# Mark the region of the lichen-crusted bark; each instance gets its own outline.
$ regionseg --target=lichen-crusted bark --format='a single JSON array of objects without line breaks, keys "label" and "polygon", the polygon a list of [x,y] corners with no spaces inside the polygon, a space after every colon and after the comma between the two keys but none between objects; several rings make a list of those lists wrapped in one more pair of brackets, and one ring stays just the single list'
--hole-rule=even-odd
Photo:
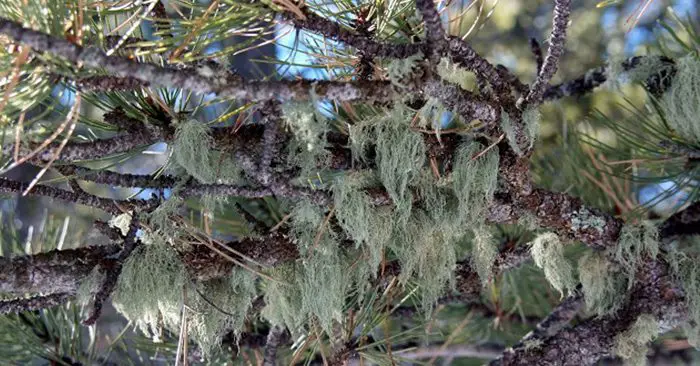
[{"label": "lichen-crusted bark", "polygon": [[[113,215],[117,215],[122,213],[120,209],[114,204],[114,200],[98,197],[87,193],[83,191],[77,192],[73,192],[47,186],[39,185],[35,185],[28,194],[32,196],[42,196],[54,198],[62,201],[76,203],[100,209]],[[23,183],[0,178],[0,193],[15,193],[22,192],[28,187],[28,183]],[[141,200],[135,200],[123,201],[123,205],[130,208],[141,207],[147,207],[154,202],[151,201]]]},{"label": "lichen-crusted bark", "polygon": [[75,294],[81,282],[104,257],[117,253],[120,249],[115,245],[106,245],[104,246],[94,246],[76,249],[60,251],[56,250],[31,256],[23,256],[10,259],[5,257],[0,259],[0,292],[19,294],[32,293],[54,294],[59,293]]},{"label": "lichen-crusted bark", "polygon": [[55,293],[43,296],[33,296],[25,298],[19,298],[0,301],[0,314],[18,313],[26,311],[32,311],[42,309],[49,308],[63,304],[73,297],[73,294],[67,293]]},{"label": "lichen-crusted bark", "polygon": [[605,357],[611,356],[616,336],[627,329],[642,314],[650,314],[661,320],[661,331],[667,331],[678,326],[687,314],[687,309],[683,301],[683,293],[674,283],[667,264],[656,260],[647,260],[639,272],[636,284],[632,289],[625,307],[615,315],[590,319],[572,328],[565,329],[548,339],[539,347],[528,349],[522,348],[505,352],[502,359],[493,362],[492,365],[590,365]]},{"label": "lichen-crusted bark", "polygon": [[558,68],[559,60],[564,51],[564,47],[566,42],[566,35],[571,9],[571,0],[554,0],[554,12],[552,32],[549,38],[549,47],[542,66],[539,70],[537,78],[533,84],[526,99],[527,102],[536,105],[541,103],[543,95],[549,82],[556,72]]}]

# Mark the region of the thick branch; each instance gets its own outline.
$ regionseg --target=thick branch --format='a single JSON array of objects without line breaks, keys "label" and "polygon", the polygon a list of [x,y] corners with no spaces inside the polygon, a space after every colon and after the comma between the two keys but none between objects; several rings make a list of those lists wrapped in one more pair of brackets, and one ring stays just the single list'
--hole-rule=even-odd
[{"label": "thick branch", "polygon": [[282,327],[277,326],[273,326],[267,336],[265,345],[264,354],[263,366],[273,366],[277,365],[277,348],[289,337],[286,337],[286,330]]},{"label": "thick branch", "polygon": [[[581,96],[591,92],[596,88],[602,85],[608,80],[609,66],[601,66],[588,71],[583,75],[573,80],[548,87],[543,96],[546,101],[555,100],[570,96]],[[645,83],[647,88],[652,94],[659,95],[670,87],[672,77],[675,72],[673,59],[662,56],[635,56],[624,61],[621,66],[624,71],[630,71],[652,58],[658,58],[661,63],[667,67],[660,67],[658,73],[650,76]]]},{"label": "thick branch", "polygon": [[258,101],[275,99],[280,100],[303,100],[310,99],[312,91],[320,97],[341,101],[353,101],[360,100],[374,102],[390,102],[399,95],[388,81],[350,81],[346,82],[322,80],[315,81],[303,80],[299,81],[291,80],[269,81],[246,81],[236,78],[209,76],[207,69],[179,69],[171,67],[162,67],[152,64],[136,62],[120,56],[107,56],[103,51],[96,48],[84,48],[62,39],[29,29],[7,19],[0,19],[0,32],[17,41],[28,45],[37,51],[47,52],[64,58],[74,63],[81,63],[87,67],[104,69],[115,76],[148,82],[155,86],[180,88],[203,94],[214,93],[221,97]]},{"label": "thick branch", "polygon": [[28,311],[32,311],[54,307],[63,304],[72,298],[74,294],[66,293],[55,293],[50,295],[38,296],[34,296],[26,298],[20,298],[0,301],[0,314],[18,313]]},{"label": "thick branch", "polygon": [[[75,203],[97,208],[114,215],[122,214],[122,212],[113,199],[102,198],[83,192],[85,191],[72,192],[52,187],[41,185],[35,185],[28,194],[32,196],[42,196],[49,197],[67,202]],[[23,192],[28,186],[28,184],[9,180],[0,177],[0,193],[16,193]],[[126,208],[147,207],[153,202],[144,200],[131,200],[121,202]]]},{"label": "thick branch", "polygon": [[445,42],[446,35],[442,25],[442,22],[433,0],[416,0],[416,7],[423,19],[427,42],[439,50]]},{"label": "thick branch", "polygon": [[27,256],[16,257],[11,259],[6,257],[0,258],[0,292],[17,294],[32,293],[55,294],[59,293],[68,294],[75,294],[81,282],[103,258],[117,253],[120,249],[117,245],[107,245],[105,246],[94,246],[76,249],[60,251],[56,250],[50,252]]}]

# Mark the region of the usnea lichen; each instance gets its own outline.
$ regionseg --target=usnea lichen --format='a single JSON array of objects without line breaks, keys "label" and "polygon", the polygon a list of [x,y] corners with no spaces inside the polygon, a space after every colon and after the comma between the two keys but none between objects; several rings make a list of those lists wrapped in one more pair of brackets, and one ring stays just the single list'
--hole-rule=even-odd
[{"label": "usnea lichen", "polygon": [[506,136],[509,145],[518,156],[522,156],[525,150],[532,149],[539,133],[540,111],[536,108],[528,108],[522,112],[522,125],[516,125],[516,121],[513,121],[512,117],[503,109],[501,109],[501,126]]},{"label": "usnea lichen", "polygon": [[566,290],[570,291],[574,289],[576,285],[572,272],[573,268],[564,256],[564,247],[558,236],[554,233],[549,232],[538,235],[532,243],[530,250],[534,261],[538,267],[543,269],[546,278],[553,287],[559,291],[563,297]]},{"label": "usnea lichen", "polygon": [[651,222],[645,220],[638,224],[626,224],[622,229],[617,243],[613,250],[613,257],[616,262],[620,264],[623,270],[628,276],[627,282],[630,289],[634,283],[634,277],[638,266],[642,263],[645,256],[655,259],[659,252],[658,243],[659,237],[657,227]]},{"label": "usnea lichen", "polygon": [[113,295],[113,302],[117,310],[128,319],[134,323],[139,330],[158,340],[162,332],[161,326],[173,330],[177,330],[180,323],[183,303],[183,293],[187,280],[186,271],[178,256],[172,248],[162,240],[155,240],[153,244],[139,246],[125,262]]},{"label": "usnea lichen", "polygon": [[404,284],[413,279],[421,288],[422,308],[428,311],[439,297],[453,281],[454,271],[456,264],[456,254],[454,244],[455,239],[451,234],[451,230],[442,230],[446,227],[438,222],[433,221],[424,211],[415,211],[405,228],[399,231],[390,246],[401,263],[401,272],[400,279]]},{"label": "usnea lichen", "polygon": [[496,189],[499,157],[496,149],[491,149],[477,158],[473,158],[486,148],[475,141],[460,148],[456,155],[452,177],[455,194],[459,202],[459,217],[463,225],[470,226],[483,219],[483,212],[490,202]]},{"label": "usnea lichen", "polygon": [[448,82],[459,85],[463,90],[471,91],[476,87],[476,75],[472,72],[457,65],[448,58],[442,57],[437,67],[437,72],[441,79]]},{"label": "usnea lichen", "polygon": [[191,291],[187,295],[188,330],[190,335],[202,349],[203,354],[207,357],[220,348],[223,337],[229,332],[233,332],[235,337],[239,336],[249,310],[257,294],[255,279],[256,275],[247,270],[235,267],[228,277],[209,281],[196,285],[195,291]]},{"label": "usnea lichen", "polygon": [[625,363],[631,365],[642,365],[646,364],[646,355],[648,351],[648,344],[654,340],[659,335],[659,325],[658,321],[653,315],[647,314],[642,314],[637,319],[627,330],[617,335],[615,341],[614,353],[618,356],[625,360]]},{"label": "usnea lichen", "polygon": [[325,136],[329,129],[328,120],[324,118],[320,118],[316,112],[316,108],[313,103],[290,102],[282,104],[282,113],[286,124],[299,141],[302,141],[305,145],[306,150],[311,151],[321,149],[325,146]]},{"label": "usnea lichen", "polygon": [[190,175],[202,183],[211,183],[215,180],[216,174],[214,161],[212,161],[210,154],[214,147],[213,140],[209,133],[210,127],[203,123],[196,120],[183,121],[178,125],[172,147],[174,161],[182,167]]},{"label": "usnea lichen", "polygon": [[471,256],[473,264],[483,284],[486,284],[490,279],[494,262],[498,254],[498,245],[491,232],[487,227],[481,225],[474,228],[474,234],[472,254]]},{"label": "usnea lichen", "polygon": [[688,315],[689,321],[683,325],[683,329],[688,339],[688,342],[697,349],[700,349],[700,268],[697,264],[697,254],[693,254],[687,253],[677,247],[681,244],[696,253],[700,245],[700,236],[691,236],[680,239],[680,243],[677,242],[668,252],[668,260],[674,277],[682,286],[689,313]]},{"label": "usnea lichen", "polygon": [[405,58],[393,59],[387,66],[387,74],[392,84],[401,87],[405,87],[405,79],[410,76],[418,62],[426,57],[420,52]]},{"label": "usnea lichen", "polygon": [[367,184],[367,179],[356,175],[337,178],[334,186],[335,214],[343,230],[353,239],[356,244],[365,246],[369,255],[369,267],[373,269],[371,277],[381,262],[385,247],[392,236],[394,223],[391,208],[374,205],[363,188],[372,184]]},{"label": "usnea lichen", "polygon": [[377,168],[379,179],[391,197],[402,219],[408,218],[413,204],[413,196],[409,189],[409,185],[414,182],[425,164],[426,154],[426,148],[422,137],[408,128],[406,115],[403,109],[396,108],[386,122],[376,128],[376,144]]},{"label": "usnea lichen", "polygon": [[605,254],[598,252],[591,252],[583,256],[579,262],[579,275],[582,286],[587,309],[600,316],[614,313],[618,309],[621,304],[626,292],[625,280],[620,279],[619,274],[615,270],[614,266],[605,256]]},{"label": "usnea lichen", "polygon": [[349,274],[346,268],[336,235],[329,224],[328,215],[319,207],[302,200],[293,210],[292,231],[303,260],[299,262],[294,285],[301,294],[301,313],[316,319],[325,331],[331,332],[333,321],[340,321],[346,295],[350,285]]},{"label": "usnea lichen", "polygon": [[660,101],[659,105],[668,124],[680,135],[689,141],[696,142],[700,141],[700,125],[697,121],[700,110],[700,60],[694,55],[690,55],[676,60],[676,73],[671,86],[664,94]]}]

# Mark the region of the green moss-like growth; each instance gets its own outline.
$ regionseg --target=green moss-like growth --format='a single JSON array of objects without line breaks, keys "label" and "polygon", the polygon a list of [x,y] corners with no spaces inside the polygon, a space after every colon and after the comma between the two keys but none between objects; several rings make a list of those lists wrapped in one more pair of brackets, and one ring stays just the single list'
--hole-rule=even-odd
[{"label": "green moss-like growth", "polygon": [[592,252],[583,256],[579,262],[579,274],[588,311],[589,310],[600,316],[614,313],[619,308],[625,295],[625,282],[614,269],[614,267],[605,256],[605,254],[597,252]]},{"label": "green moss-like growth", "polygon": [[390,80],[394,85],[401,87],[405,87],[405,79],[411,75],[413,68],[417,65],[418,61],[423,60],[425,56],[420,52],[406,58],[398,59],[393,59],[387,66],[387,73]]},{"label": "green moss-like growth", "polygon": [[184,201],[180,197],[173,195],[162,203],[152,212],[146,215],[146,218],[154,231],[162,235],[167,239],[170,239],[178,235],[179,230],[176,227],[174,222],[171,218],[171,216],[176,214],[178,209],[181,207]]},{"label": "green moss-like growth", "polygon": [[536,108],[529,108],[522,112],[522,126],[516,126],[510,115],[503,109],[501,109],[501,126],[506,136],[509,145],[518,156],[522,156],[524,152],[523,149],[529,150],[533,147],[539,132],[540,111]]},{"label": "green moss-like growth", "polygon": [[369,255],[369,267],[373,270],[370,275],[374,275],[382,259],[384,249],[391,237],[393,230],[393,215],[390,207],[378,206],[373,205],[368,195],[363,188],[370,185],[365,178],[357,175],[338,178],[334,184],[335,215],[344,231],[351,237],[356,244],[365,246]]},{"label": "green moss-like growth", "polygon": [[476,159],[472,158],[486,148],[475,141],[460,148],[456,155],[452,176],[454,192],[459,202],[459,211],[458,216],[462,225],[471,226],[478,222],[483,220],[483,212],[490,202],[496,189],[497,182],[499,157],[496,149],[492,149]]},{"label": "green moss-like growth", "polygon": [[552,286],[559,291],[563,297],[565,290],[573,290],[576,285],[572,273],[573,269],[568,261],[564,256],[564,247],[558,236],[554,233],[549,232],[538,235],[532,244],[531,249],[532,256],[536,265],[544,270],[545,276]]},{"label": "green moss-like growth", "polygon": [[243,326],[247,314],[257,294],[255,282],[256,276],[245,269],[235,268],[228,278],[218,279],[195,285],[197,290],[188,292],[188,328],[189,334],[202,350],[206,358],[220,348],[223,336],[232,331],[237,338]]},{"label": "green moss-like growth", "polygon": [[649,314],[642,314],[637,319],[627,330],[617,335],[615,339],[615,346],[614,351],[616,355],[624,359],[626,364],[631,365],[642,365],[646,364],[646,356],[648,349],[648,344],[658,336],[659,332],[659,327],[658,320],[653,316]]},{"label": "green moss-like growth", "polygon": [[404,108],[395,108],[383,123],[375,127],[376,135],[376,152],[379,178],[392,199],[401,218],[407,218],[413,205],[413,197],[408,186],[416,180],[425,164],[426,154],[426,148],[422,136],[410,130],[408,124],[410,120]]},{"label": "green moss-like growth", "polygon": [[453,277],[456,264],[455,237],[445,224],[436,221],[422,210],[416,210],[411,217],[407,225],[398,227],[391,245],[391,249],[396,255],[401,265],[401,272],[400,279],[403,284],[411,280],[417,283],[421,290],[422,308],[428,311],[453,281]]},{"label": "green moss-like growth", "polygon": [[209,126],[196,120],[182,121],[178,126],[172,146],[174,161],[182,167],[190,175],[202,183],[211,183],[215,180],[216,174],[215,168],[217,165],[211,158],[211,152],[213,149],[213,141],[209,133]]},{"label": "green moss-like growth", "polygon": [[161,325],[168,329],[177,331],[181,320],[183,301],[183,292],[187,279],[185,269],[177,254],[173,249],[160,238],[153,236],[154,242],[148,245],[142,245],[135,250],[125,263],[118,281],[113,297],[115,308],[142,331],[146,334],[158,339],[162,331]]},{"label": "green moss-like growth", "polygon": [[671,86],[664,94],[660,101],[660,106],[667,122],[681,136],[691,142],[700,142],[700,125],[697,121],[700,114],[700,61],[693,54],[676,60],[676,69],[677,71]]},{"label": "green moss-like growth", "polygon": [[683,327],[685,333],[688,339],[689,343],[697,349],[700,349],[700,266],[698,266],[697,251],[700,246],[700,236],[683,237],[680,244],[692,249],[694,254],[686,253],[677,248],[670,248],[668,255],[668,260],[674,277],[682,286],[689,313],[688,315],[689,321]]},{"label": "green moss-like growth", "polygon": [[302,312],[302,294],[296,285],[297,281],[296,279],[299,273],[296,264],[291,263],[278,266],[270,270],[270,275],[275,281],[266,280],[264,288],[265,307],[262,311],[262,316],[272,324],[287,327],[293,335],[297,333],[307,320],[307,314]]},{"label": "green moss-like growth", "polygon": [[466,69],[462,68],[450,61],[450,58],[441,58],[440,62],[437,67],[437,73],[443,80],[458,85],[464,90],[471,91],[475,89],[476,83],[476,75],[472,72]]},{"label": "green moss-like growth", "polygon": [[617,243],[614,249],[613,259],[622,266],[623,272],[628,274],[627,284],[629,289],[634,283],[634,279],[637,267],[641,264],[645,256],[656,258],[659,252],[658,243],[658,229],[651,221],[643,221],[639,224],[626,224],[622,229]]},{"label": "green moss-like growth", "polygon": [[480,225],[474,228],[474,235],[471,258],[473,264],[476,269],[483,284],[485,285],[490,279],[494,262],[498,254],[498,245],[489,229],[482,225]]},{"label": "green moss-like growth", "polygon": [[292,212],[292,231],[303,259],[299,262],[294,285],[301,294],[301,312],[309,317],[313,316],[326,331],[331,332],[333,321],[342,321],[341,316],[350,282],[350,276],[345,265],[336,234],[329,223],[328,216],[321,208],[305,201],[300,201]]},{"label": "green moss-like growth", "polygon": [[321,149],[325,146],[325,135],[329,129],[328,120],[324,118],[318,118],[315,107],[313,103],[290,102],[282,104],[282,111],[285,123],[298,140],[304,143],[306,150],[311,151]]}]

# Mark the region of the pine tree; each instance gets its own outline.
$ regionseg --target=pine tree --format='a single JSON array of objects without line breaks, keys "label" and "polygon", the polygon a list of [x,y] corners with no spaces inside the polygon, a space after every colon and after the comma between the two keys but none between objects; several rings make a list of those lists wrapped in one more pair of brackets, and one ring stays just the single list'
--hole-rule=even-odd
[{"label": "pine tree", "polygon": [[[9,205],[2,210],[3,237],[0,275],[0,358],[9,363],[90,364],[410,364],[422,362],[505,365],[584,365],[610,361],[641,365],[648,360],[693,356],[700,339],[700,199],[700,32],[692,19],[681,19],[671,11],[660,23],[657,43],[643,55],[610,60],[575,77],[568,67],[557,84],[555,74],[568,63],[581,13],[596,5],[554,0],[540,6],[552,17],[545,48],[533,37],[521,62],[505,66],[476,50],[479,32],[503,3],[414,0],[378,1],[215,0],[207,2],[190,1],[0,0],[0,122],[4,130],[0,191],[9,198],[44,197],[52,210],[37,229],[19,233]],[[253,61],[247,52],[275,42],[310,59],[323,77],[289,76],[297,61],[270,58]],[[583,112],[575,130],[560,127],[565,116],[552,110],[568,106]],[[271,35],[286,25],[296,41],[287,47]],[[113,318],[129,321],[118,333],[108,331]],[[629,23],[636,23],[652,1],[644,1]],[[590,97],[611,95],[615,102],[594,104]],[[272,65],[273,72],[254,72],[254,65]],[[523,41],[504,42],[508,48],[523,49]],[[554,138],[543,128],[558,125]],[[28,180],[16,173],[23,169],[32,173]],[[247,66],[236,71],[242,53]]]}]

